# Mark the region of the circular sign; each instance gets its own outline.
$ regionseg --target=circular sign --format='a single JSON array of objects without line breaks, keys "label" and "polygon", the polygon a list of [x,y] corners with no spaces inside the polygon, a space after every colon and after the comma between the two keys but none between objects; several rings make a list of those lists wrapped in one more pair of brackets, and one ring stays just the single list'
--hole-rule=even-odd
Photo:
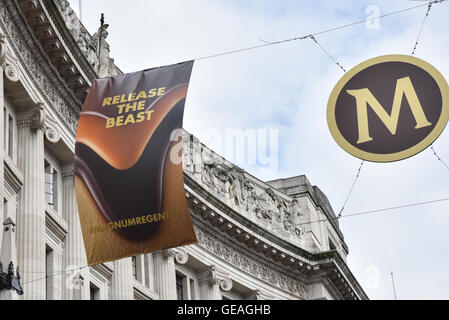
[{"label": "circular sign", "polygon": [[358,65],[349,71],[338,81],[331,94],[327,108],[327,120],[330,131],[335,140],[344,150],[361,159],[377,162],[390,162],[404,159],[419,153],[433,143],[443,131],[449,119],[449,88],[447,82],[438,70],[426,62],[413,56],[401,55],[385,55],[368,60]]}]

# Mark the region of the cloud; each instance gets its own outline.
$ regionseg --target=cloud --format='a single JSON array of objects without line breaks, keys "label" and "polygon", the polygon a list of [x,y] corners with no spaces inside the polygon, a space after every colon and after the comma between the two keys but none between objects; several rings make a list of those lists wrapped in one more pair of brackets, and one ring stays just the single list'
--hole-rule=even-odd
[{"label": "cloud", "polygon": [[[196,61],[189,91],[185,115],[185,128],[202,139],[204,131],[196,130],[198,122],[203,129],[252,128],[279,128],[279,172],[261,177],[257,166],[243,167],[263,180],[305,174],[326,193],[335,211],[339,211],[361,161],[344,152],[333,140],[328,130],[325,115],[328,95],[343,73],[312,40],[307,39],[216,58]],[[126,72],[167,64],[260,44],[259,39],[273,41],[307,34],[364,19],[367,5],[378,5],[381,14],[421,4],[407,1],[321,1],[317,2],[281,1],[150,1],[136,0],[127,2],[106,0],[84,1],[84,23],[92,33],[98,28],[100,13],[104,11],[110,32],[111,54],[119,66]],[[342,219],[340,225],[350,249],[349,264],[357,278],[364,284],[369,283],[371,266],[379,270],[379,288],[364,287],[371,298],[392,299],[390,271],[395,273],[399,298],[448,298],[449,264],[446,245],[449,239],[446,230],[448,223],[447,202],[364,216]],[[390,164],[366,163],[345,211],[349,213],[449,197],[449,173],[428,149],[413,158]],[[369,29],[363,24],[316,36],[321,45],[347,69],[371,57],[393,53],[410,54],[427,7],[380,19],[380,29]],[[448,4],[434,5],[424,28],[416,54],[436,67],[449,78],[447,19]],[[435,149],[449,162],[449,133],[447,129],[435,143]],[[219,145],[211,143],[213,149]]]}]

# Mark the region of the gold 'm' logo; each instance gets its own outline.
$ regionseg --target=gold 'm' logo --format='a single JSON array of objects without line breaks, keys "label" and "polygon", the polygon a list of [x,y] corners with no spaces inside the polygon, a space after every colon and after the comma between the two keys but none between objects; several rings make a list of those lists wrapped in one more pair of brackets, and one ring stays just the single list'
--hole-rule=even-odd
[{"label": "gold 'm' logo", "polygon": [[356,98],[358,128],[359,134],[358,144],[373,140],[369,133],[367,105],[370,105],[373,110],[385,125],[392,135],[395,135],[397,128],[403,95],[405,95],[407,99],[416,122],[415,130],[432,125],[427,119],[409,76],[404,78],[398,79],[394,97],[391,116],[389,115],[368,88],[353,90],[346,90],[346,92]]},{"label": "gold 'm' logo", "polygon": [[327,117],[330,130],[334,138],[341,147],[353,155],[366,160],[384,162],[400,160],[416,154],[428,147],[442,132],[449,118],[449,88],[443,76],[431,65],[414,57],[402,55],[389,55],[371,59],[357,66],[344,75],[334,88],[328,103]]}]

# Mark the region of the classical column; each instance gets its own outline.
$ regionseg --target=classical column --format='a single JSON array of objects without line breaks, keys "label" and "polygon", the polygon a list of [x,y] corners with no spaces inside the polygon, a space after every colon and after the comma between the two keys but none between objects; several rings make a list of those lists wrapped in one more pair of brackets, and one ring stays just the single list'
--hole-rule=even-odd
[{"label": "classical column", "polygon": [[70,164],[63,167],[62,180],[62,189],[63,197],[62,201],[63,215],[68,224],[68,232],[66,238],[64,257],[64,266],[66,273],[64,280],[64,299],[69,300],[85,300],[89,299],[89,293],[88,278],[89,272],[88,268],[84,268],[87,264],[86,256],[80,223],[77,207],[77,203],[75,190],[74,165]]},{"label": "classical column", "polygon": [[213,265],[199,275],[199,283],[200,289],[201,299],[206,300],[221,300],[222,298],[221,290],[224,291],[229,291],[232,289],[233,283],[228,273],[218,269]]},{"label": "classical column", "polygon": [[23,277],[24,299],[46,299],[46,282],[45,277],[46,267],[45,224],[44,153],[44,138],[43,131],[45,119],[45,114],[43,106],[39,104],[33,110],[18,115],[18,165],[24,176],[24,183],[21,192],[17,215],[17,229],[18,259],[20,268],[24,271]]},{"label": "classical column", "polygon": [[132,263],[131,258],[125,258],[123,259],[113,261],[114,267],[112,278],[112,294],[111,296],[113,300],[134,300],[133,285]]},{"label": "classical column", "polygon": [[155,289],[156,293],[158,293],[161,300],[177,300],[176,287],[176,283],[175,264],[174,260],[176,253],[172,248],[167,250],[163,250],[153,255],[154,263]]},{"label": "classical column", "polygon": [[7,50],[6,40],[4,35],[0,33],[0,178],[0,217],[4,217],[3,198],[4,200],[4,162],[3,158],[4,144],[4,111],[3,113],[4,105],[4,66]]}]

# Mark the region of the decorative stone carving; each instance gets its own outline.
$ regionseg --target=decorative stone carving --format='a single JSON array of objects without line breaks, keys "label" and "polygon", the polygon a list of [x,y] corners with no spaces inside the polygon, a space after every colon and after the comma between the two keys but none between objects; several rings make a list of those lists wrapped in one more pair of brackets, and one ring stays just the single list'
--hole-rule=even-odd
[{"label": "decorative stone carving", "polygon": [[19,71],[17,65],[17,59],[12,56],[10,51],[8,49],[6,41],[6,37],[2,34],[0,34],[0,66],[4,68],[4,73],[6,77],[6,79],[12,82],[14,82],[18,81],[20,76]]},{"label": "decorative stone carving", "polygon": [[287,215],[285,220],[284,221],[284,225],[287,230],[291,230],[295,235],[300,236],[303,234],[303,227],[301,224],[301,218],[303,214],[301,212],[301,208],[299,204],[297,199],[293,199],[292,203],[289,206]]},{"label": "decorative stone carving", "polygon": [[93,66],[95,70],[97,70],[98,64],[97,50],[92,40],[92,39],[84,28],[81,28],[80,33],[80,35],[77,41],[78,46],[86,57],[89,63]]},{"label": "decorative stone carving", "polygon": [[1,263],[0,264],[0,291],[7,290],[13,290],[19,295],[23,295],[24,292],[20,283],[20,279],[21,279],[19,271],[19,270],[18,266],[16,270],[16,276],[14,273],[14,266],[13,262],[10,262],[8,267],[8,271],[7,273],[3,271],[3,267]]},{"label": "decorative stone carving", "polygon": [[212,266],[205,271],[200,274],[199,277],[199,282],[200,284],[206,282],[207,282],[211,285],[218,285],[221,290],[225,291],[229,291],[232,289],[233,283],[231,278],[230,277],[229,273],[226,272],[216,268],[213,264]]},{"label": "decorative stone carving", "polygon": [[46,115],[45,120],[45,130],[44,128],[45,136],[46,140],[51,143],[57,143],[60,139],[60,135],[58,127],[58,122],[51,117]]},{"label": "decorative stone carving", "polygon": [[2,66],[5,60],[7,51],[6,39],[5,35],[4,35],[0,33],[0,66]]},{"label": "decorative stone carving", "polygon": [[171,250],[174,254],[174,258],[176,263],[180,264],[184,264],[188,262],[189,256],[188,254],[184,249],[178,248],[174,249]]},{"label": "decorative stone carving", "polygon": [[195,230],[198,241],[198,245],[202,247],[226,261],[227,261],[239,269],[279,288],[287,291],[294,295],[305,298],[305,289],[304,285],[292,276],[293,277],[287,276],[277,270],[271,265],[269,266],[260,262],[252,257],[250,257],[235,247],[229,244],[221,238],[217,239],[211,232],[195,225]]},{"label": "decorative stone carving", "polygon": [[[15,291],[19,295],[23,295],[23,290],[20,282],[21,276],[20,278],[19,268],[17,267],[15,275],[14,268],[14,263],[16,260],[15,231],[16,225],[14,221],[8,216],[3,223],[3,233],[1,250],[0,255],[0,292],[4,290],[8,290]],[[2,263],[8,263],[8,268],[7,272],[4,272]]]},{"label": "decorative stone carving", "polygon": [[5,75],[8,80],[12,82],[16,82],[19,80],[20,76],[19,71],[16,65],[6,65],[5,70]]},{"label": "decorative stone carving", "polygon": [[32,115],[31,120],[31,128],[36,129],[41,129],[44,127],[45,123],[45,112],[44,107],[42,103],[38,103],[35,108]]},{"label": "decorative stone carving", "polygon": [[66,0],[56,0],[55,3],[60,11],[66,25],[72,34],[76,42],[78,40],[80,36],[80,32],[81,28],[80,23],[74,11],[70,6],[70,3]]},{"label": "decorative stone carving", "polygon": [[240,168],[226,162],[201,144],[198,139],[189,134],[184,131],[183,141],[184,145],[183,160],[183,164],[184,172],[199,183],[203,185],[206,190],[233,208],[238,210],[245,215],[253,216],[265,226],[269,226],[273,231],[278,232],[284,236],[289,237],[291,235],[299,238],[302,234],[300,222],[301,216],[301,209],[296,201],[290,202],[284,199],[280,196],[270,187],[264,187],[256,184],[247,177],[245,172]]},{"label": "decorative stone carving", "polygon": [[97,50],[98,54],[98,74],[100,78],[116,75],[118,74],[118,70],[114,63],[114,60],[110,56],[110,47],[106,40],[108,36],[108,32],[107,30],[109,26],[108,24],[104,24],[104,25],[100,27],[98,31],[92,36],[92,42]]},{"label": "decorative stone carving", "polygon": [[22,64],[30,76],[32,81],[37,85],[40,91],[44,93],[47,99],[64,120],[68,127],[76,134],[77,122],[80,110],[79,101],[75,99],[68,91],[63,89],[64,86],[56,75],[53,68],[49,65],[45,57],[40,53],[41,51],[36,42],[29,34],[26,28],[23,28],[23,21],[14,0],[4,0],[4,4],[0,8],[0,24],[3,30],[8,34],[12,51],[21,53],[20,59]]}]

